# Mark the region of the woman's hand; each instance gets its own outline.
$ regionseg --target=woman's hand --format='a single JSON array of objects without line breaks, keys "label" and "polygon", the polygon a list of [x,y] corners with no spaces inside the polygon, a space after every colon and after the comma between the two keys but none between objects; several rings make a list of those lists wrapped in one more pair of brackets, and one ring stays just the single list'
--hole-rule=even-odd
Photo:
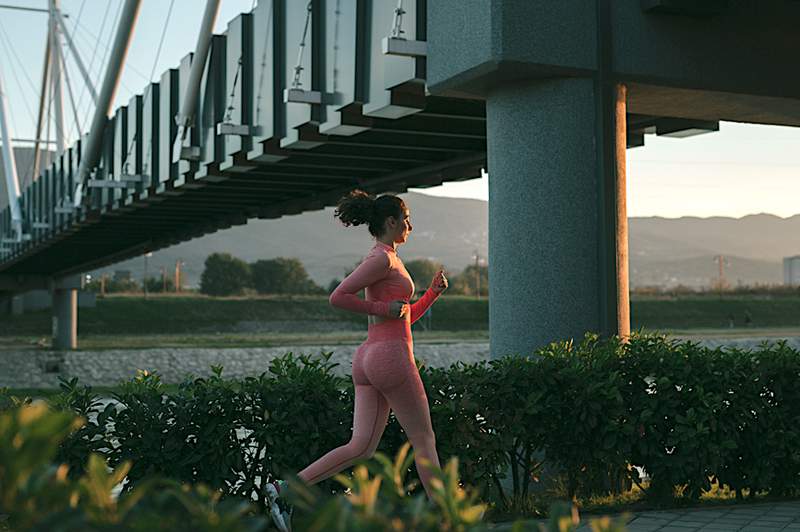
[{"label": "woman's hand", "polygon": [[431,283],[430,287],[435,293],[440,294],[449,287],[448,281],[444,274],[444,270],[440,269],[435,275]]},{"label": "woman's hand", "polygon": [[389,313],[390,317],[397,319],[401,319],[405,317],[410,311],[410,305],[406,302],[402,300],[395,300],[390,302],[389,309]]}]

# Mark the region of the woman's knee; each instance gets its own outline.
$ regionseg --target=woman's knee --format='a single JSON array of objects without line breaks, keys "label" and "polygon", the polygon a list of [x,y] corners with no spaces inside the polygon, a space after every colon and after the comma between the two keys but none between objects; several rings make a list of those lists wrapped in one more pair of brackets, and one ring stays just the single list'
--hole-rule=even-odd
[{"label": "woman's knee", "polygon": [[436,445],[436,439],[435,434],[431,431],[425,431],[423,432],[419,432],[409,436],[409,440],[414,448],[418,450],[435,451]]},{"label": "woman's knee", "polygon": [[362,440],[351,440],[348,445],[351,455],[353,460],[366,459],[371,458],[374,454],[378,446],[378,442],[370,442]]}]

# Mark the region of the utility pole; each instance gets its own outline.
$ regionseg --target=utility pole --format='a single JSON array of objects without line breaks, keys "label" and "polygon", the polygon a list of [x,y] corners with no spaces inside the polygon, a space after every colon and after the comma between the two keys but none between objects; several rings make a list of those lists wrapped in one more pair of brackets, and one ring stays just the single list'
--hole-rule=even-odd
[{"label": "utility pole", "polygon": [[147,299],[148,293],[147,283],[148,281],[148,258],[152,256],[152,252],[144,253],[144,271],[143,286],[144,298]]},{"label": "utility pole", "polygon": [[178,293],[181,291],[181,267],[182,263],[181,259],[176,260],[175,273],[175,292]]},{"label": "utility pole", "polygon": [[162,288],[162,293],[166,294],[167,290],[167,284],[166,269],[163,265],[161,268]]},{"label": "utility pole", "polygon": [[479,300],[481,296],[480,282],[480,278],[479,261],[480,257],[478,251],[479,250],[475,250],[475,263],[476,285],[476,296]]}]

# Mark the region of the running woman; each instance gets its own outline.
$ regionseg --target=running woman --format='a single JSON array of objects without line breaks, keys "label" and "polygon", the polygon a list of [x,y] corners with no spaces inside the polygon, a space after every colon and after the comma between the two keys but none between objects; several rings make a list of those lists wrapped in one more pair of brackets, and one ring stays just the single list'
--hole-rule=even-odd
[{"label": "running woman", "polygon": [[[431,498],[430,471],[421,462],[424,458],[433,466],[440,467],[426,393],[414,360],[411,324],[418,320],[449,285],[443,270],[438,270],[425,294],[411,305],[410,300],[415,292],[414,284],[396,251],[398,245],[405,243],[412,228],[408,209],[402,199],[393,195],[384,195],[375,199],[362,190],[355,190],[340,200],[334,214],[346,226],[366,224],[376,242],[368,254],[355,270],[343,280],[330,296],[330,304],[336,307],[368,315],[368,338],[356,349],[352,364],[352,377],[355,389],[353,432],[349,442],[330,451],[298,473],[298,477],[309,484],[318,483],[347,468],[360,459],[370,457],[374,454],[386,425],[391,408],[414,448],[417,471],[427,495]],[[282,479],[267,484],[266,492],[273,519],[280,530],[288,530],[288,514],[280,511],[276,501],[286,484]],[[366,288],[364,300],[356,294]]]}]

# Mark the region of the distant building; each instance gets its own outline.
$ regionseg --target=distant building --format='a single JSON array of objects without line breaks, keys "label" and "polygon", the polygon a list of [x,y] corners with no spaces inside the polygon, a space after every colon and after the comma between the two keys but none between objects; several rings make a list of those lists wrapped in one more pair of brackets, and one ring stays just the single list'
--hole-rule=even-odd
[{"label": "distant building", "polygon": [[800,255],[790,257],[783,258],[784,274],[784,285],[791,286],[800,286]]}]

